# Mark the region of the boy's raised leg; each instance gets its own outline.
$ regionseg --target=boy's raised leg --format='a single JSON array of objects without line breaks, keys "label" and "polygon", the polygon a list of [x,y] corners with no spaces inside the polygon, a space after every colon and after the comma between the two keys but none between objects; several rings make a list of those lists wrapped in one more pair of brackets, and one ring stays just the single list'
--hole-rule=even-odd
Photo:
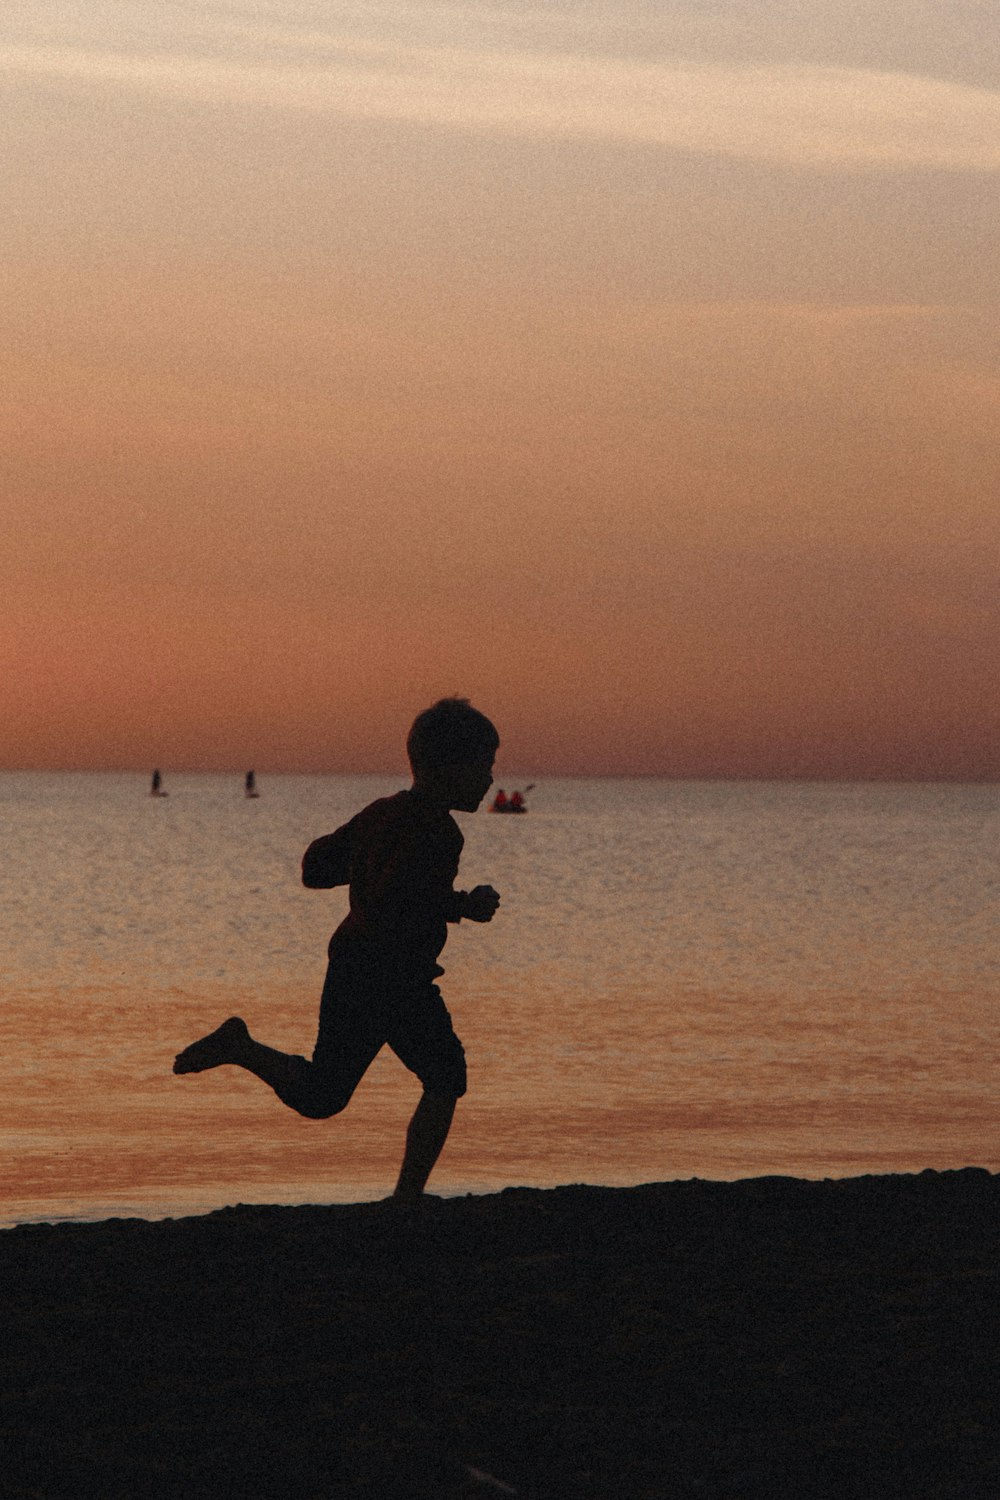
[{"label": "boy's raised leg", "polygon": [[227,1064],[239,1066],[252,1073],[271,1087],[283,1101],[301,1113],[323,1117],[336,1111],[330,1108],[312,1109],[310,1099],[303,1097],[304,1089],[308,1090],[311,1068],[302,1057],[292,1056],[257,1041],[252,1037],[242,1018],[232,1017],[215,1030],[184,1049],[176,1056],[173,1066],[174,1074],[196,1073]]},{"label": "boy's raised leg", "polygon": [[425,1090],[412,1117],[408,1128],[404,1158],[393,1197],[404,1202],[415,1202],[421,1197],[424,1187],[445,1143],[452,1121],[457,1101],[454,1096]]}]

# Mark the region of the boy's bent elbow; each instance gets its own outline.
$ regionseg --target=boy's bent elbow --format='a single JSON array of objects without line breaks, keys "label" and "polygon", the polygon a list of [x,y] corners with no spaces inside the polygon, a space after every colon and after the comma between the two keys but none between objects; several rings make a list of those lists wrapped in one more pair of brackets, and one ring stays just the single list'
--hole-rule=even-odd
[{"label": "boy's bent elbow", "polygon": [[302,859],[302,882],[308,889],[327,889],[350,883],[350,843],[343,836],[343,829],[336,833],[323,836],[309,845]]}]

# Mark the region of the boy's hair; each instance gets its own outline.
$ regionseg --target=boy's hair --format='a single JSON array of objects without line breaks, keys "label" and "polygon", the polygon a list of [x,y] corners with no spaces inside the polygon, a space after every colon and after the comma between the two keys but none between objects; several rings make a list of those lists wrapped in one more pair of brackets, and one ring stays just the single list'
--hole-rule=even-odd
[{"label": "boy's hair", "polygon": [[465,699],[445,697],[416,716],[407,739],[407,752],[413,772],[434,770],[439,767],[471,762],[495,753],[499,745],[499,736],[492,722]]}]

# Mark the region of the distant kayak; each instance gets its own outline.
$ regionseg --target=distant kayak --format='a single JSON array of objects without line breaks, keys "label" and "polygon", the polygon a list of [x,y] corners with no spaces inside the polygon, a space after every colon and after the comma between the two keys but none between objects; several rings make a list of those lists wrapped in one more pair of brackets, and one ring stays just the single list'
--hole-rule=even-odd
[{"label": "distant kayak", "polygon": [[503,788],[498,790],[488,811],[495,813],[506,813],[521,814],[527,812],[527,806],[524,799],[525,793],[533,790],[535,783],[530,783],[523,792],[516,790],[508,795]]}]

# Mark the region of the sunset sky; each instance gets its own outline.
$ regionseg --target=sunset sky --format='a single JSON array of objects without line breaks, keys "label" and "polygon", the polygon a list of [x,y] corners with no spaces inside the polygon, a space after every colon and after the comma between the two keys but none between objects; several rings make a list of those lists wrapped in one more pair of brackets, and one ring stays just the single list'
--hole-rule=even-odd
[{"label": "sunset sky", "polygon": [[503,768],[532,773],[1000,779],[1000,254],[1000,71],[995,0],[504,0],[87,0],[14,0],[0,21],[4,193],[0,363],[4,540],[0,555],[0,767],[395,771],[409,719],[438,695],[461,693],[498,720]]}]

